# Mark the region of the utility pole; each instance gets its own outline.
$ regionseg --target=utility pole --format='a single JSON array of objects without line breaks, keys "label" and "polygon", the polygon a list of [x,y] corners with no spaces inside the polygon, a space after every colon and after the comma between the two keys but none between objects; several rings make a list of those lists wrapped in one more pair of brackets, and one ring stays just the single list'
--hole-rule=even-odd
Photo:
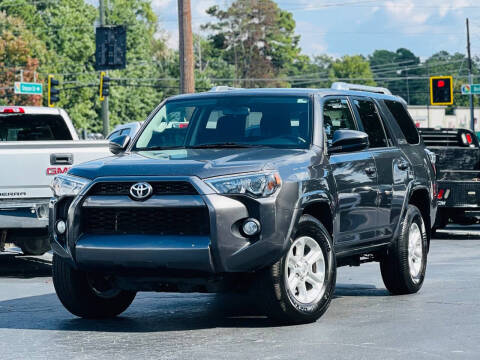
[{"label": "utility pole", "polygon": [[[109,97],[105,96],[103,101],[101,101],[101,109],[103,128],[103,134],[105,138],[106,138],[109,132],[109,105],[108,101]],[[100,23],[100,26],[105,26],[106,21],[105,20],[105,1],[108,1],[106,0],[99,0]],[[105,70],[106,76],[108,76],[108,72],[106,71]]]},{"label": "utility pole", "polygon": [[[469,76],[468,80],[469,82],[470,88],[472,88],[473,79],[472,78],[472,67],[471,52],[470,39],[469,24],[469,20],[467,17],[466,21],[467,37],[467,46],[468,60]],[[471,120],[470,124],[471,130],[475,132],[475,124],[474,113],[473,94],[471,93],[469,94],[470,112]]]},{"label": "utility pole", "polygon": [[194,67],[193,42],[191,19],[191,9],[190,0],[178,0],[179,33],[179,46],[180,68],[180,93],[193,93],[195,90]]}]

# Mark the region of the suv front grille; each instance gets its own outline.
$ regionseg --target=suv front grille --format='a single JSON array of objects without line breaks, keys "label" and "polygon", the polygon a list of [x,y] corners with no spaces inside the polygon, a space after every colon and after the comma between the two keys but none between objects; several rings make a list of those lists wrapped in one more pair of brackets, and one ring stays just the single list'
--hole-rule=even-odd
[{"label": "suv front grille", "polygon": [[82,216],[83,222],[82,227],[83,233],[98,234],[144,234],[167,235],[207,235],[210,233],[208,207],[181,208],[87,208],[82,209]]},{"label": "suv front grille", "polygon": [[[153,195],[197,195],[198,193],[192,184],[186,181],[154,181],[149,183],[153,188]],[[130,187],[137,182],[103,182],[95,184],[89,192],[88,195],[129,195]]]}]

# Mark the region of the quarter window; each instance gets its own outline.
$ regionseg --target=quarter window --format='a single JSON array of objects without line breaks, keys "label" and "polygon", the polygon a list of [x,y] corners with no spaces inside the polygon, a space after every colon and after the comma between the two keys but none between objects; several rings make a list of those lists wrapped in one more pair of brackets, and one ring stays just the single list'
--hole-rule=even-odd
[{"label": "quarter window", "polygon": [[355,99],[354,104],[358,112],[361,122],[363,126],[363,130],[367,133],[369,140],[370,148],[387,147],[388,145],[388,141],[384,129],[382,122],[377,111],[374,103],[370,100],[365,100]]}]

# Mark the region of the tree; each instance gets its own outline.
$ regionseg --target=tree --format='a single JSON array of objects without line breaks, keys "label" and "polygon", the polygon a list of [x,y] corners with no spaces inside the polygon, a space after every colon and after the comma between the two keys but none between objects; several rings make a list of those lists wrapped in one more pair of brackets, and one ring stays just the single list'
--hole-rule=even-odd
[{"label": "tree", "polygon": [[222,54],[224,59],[235,67],[235,76],[238,80],[238,84],[245,87],[289,85],[280,81],[272,82],[264,80],[286,75],[289,68],[300,53],[300,48],[298,47],[299,37],[294,34],[295,22],[291,13],[281,10],[273,0],[237,0],[226,10],[221,10],[219,6],[214,6],[206,10],[208,14],[217,18],[218,22],[206,24],[203,28],[213,31],[210,39],[216,48],[223,50]]},{"label": "tree", "polygon": [[402,97],[410,104],[425,104],[424,80],[414,78],[422,75],[422,68],[420,65],[420,59],[409,50],[405,48],[400,48],[393,52],[386,50],[376,50],[373,54],[369,56],[369,61],[377,83],[381,86],[389,88],[394,94]]},{"label": "tree", "polygon": [[371,85],[375,86],[376,84],[368,61],[363,56],[357,55],[352,56],[345,56],[340,59],[335,60],[331,65],[329,73],[329,77],[331,81],[350,81],[358,84]]},{"label": "tree", "polygon": [[44,58],[46,51],[44,44],[35,37],[31,32],[27,30],[23,20],[12,16],[7,16],[5,12],[0,12],[0,68],[3,69],[0,73],[0,104],[23,105],[41,105],[41,96],[23,95],[15,95],[13,87],[15,81],[20,81],[22,72],[24,81],[34,82],[36,78],[40,59]]}]

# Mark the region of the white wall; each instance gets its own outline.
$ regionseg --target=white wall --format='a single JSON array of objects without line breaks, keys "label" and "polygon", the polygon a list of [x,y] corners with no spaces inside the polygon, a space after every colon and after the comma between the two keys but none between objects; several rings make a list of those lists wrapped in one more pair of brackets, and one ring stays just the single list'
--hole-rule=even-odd
[{"label": "white wall", "polygon": [[[462,107],[456,108],[454,111],[454,115],[445,115],[446,107],[440,106],[430,106],[428,109],[427,106],[408,106],[408,109],[413,119],[418,127],[433,127],[456,128],[470,128],[470,109]],[[480,119],[480,108],[474,108],[474,115],[475,119]],[[480,126],[479,121],[476,121],[475,131],[480,131]]]}]

